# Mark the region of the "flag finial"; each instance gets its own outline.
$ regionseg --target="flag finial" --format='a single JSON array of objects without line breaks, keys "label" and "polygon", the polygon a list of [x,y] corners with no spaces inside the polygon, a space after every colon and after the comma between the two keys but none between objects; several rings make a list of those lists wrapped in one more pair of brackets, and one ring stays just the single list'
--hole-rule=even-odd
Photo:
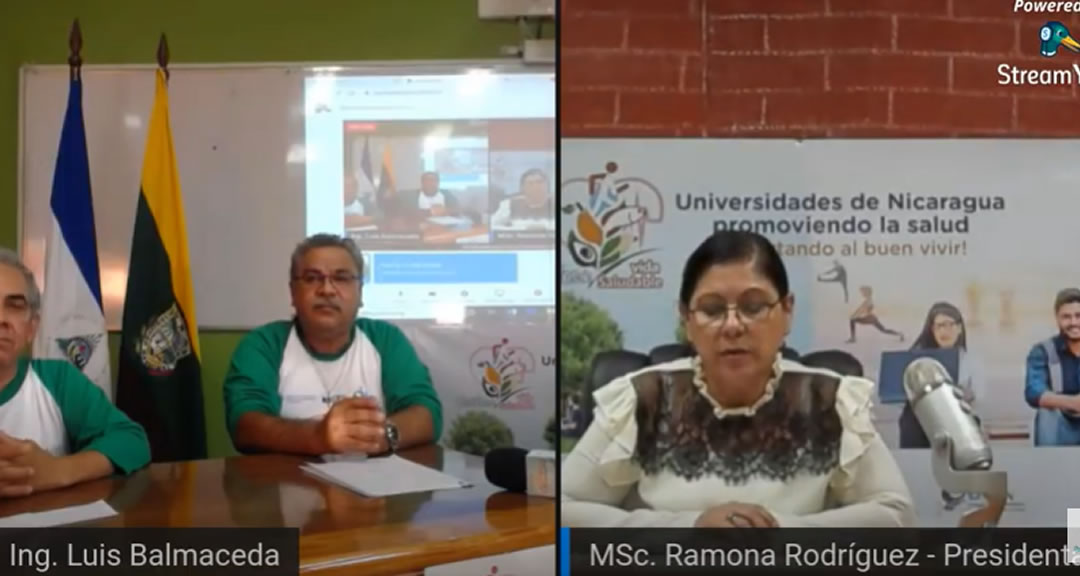
[{"label": "flag finial", "polygon": [[159,66],[165,73],[167,79],[169,75],[168,67],[169,61],[169,52],[166,35],[163,33],[160,38],[160,39],[157,51],[157,61]]},{"label": "flag finial", "polygon": [[83,41],[81,30],[78,17],[73,22],[69,36],[69,48],[70,52],[68,61],[73,77],[77,78],[80,72],[82,63],[81,52]]}]

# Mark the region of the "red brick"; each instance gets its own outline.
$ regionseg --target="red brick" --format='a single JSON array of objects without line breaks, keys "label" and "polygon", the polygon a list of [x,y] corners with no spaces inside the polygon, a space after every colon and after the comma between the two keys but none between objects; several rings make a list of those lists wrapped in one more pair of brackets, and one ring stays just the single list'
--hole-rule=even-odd
[{"label": "red brick", "polygon": [[562,134],[565,137],[596,137],[623,138],[678,137],[682,135],[682,127],[674,125],[664,126],[614,126],[589,125],[574,128],[571,132]]},{"label": "red brick", "polygon": [[892,41],[892,22],[890,18],[877,16],[866,16],[862,17],[833,17],[786,19],[770,19],[767,24],[769,50],[796,51],[833,49],[890,48]]},{"label": "red brick", "polygon": [[981,54],[1003,54],[1012,52],[1015,44],[1015,31],[1013,22],[960,21],[943,19],[899,18],[897,34],[899,50],[954,52]]},{"label": "red brick", "polygon": [[708,41],[710,50],[731,52],[738,51],[763,51],[765,47],[765,19],[710,19],[708,26]]},{"label": "red brick", "polygon": [[1011,127],[1012,107],[1012,98],[1007,96],[985,96],[951,95],[932,93],[909,93],[897,92],[893,98],[893,123],[900,126],[908,125],[932,127],[945,127],[957,130],[987,129],[992,130],[1006,130]]},{"label": "red brick", "polygon": [[610,90],[596,91],[569,91],[563,90],[560,95],[559,112],[560,122],[568,124],[612,124],[615,120],[616,92]]},{"label": "red brick", "polygon": [[1025,70],[1055,70],[1064,69],[1072,73],[1063,63],[1052,60],[1034,59],[1017,59],[1004,62],[999,58],[955,57],[953,63],[953,90],[958,91],[1000,93],[1012,95],[1022,93],[1048,95],[1067,95],[1073,93],[1070,85],[1058,86],[1013,84],[1003,85],[999,84],[998,67],[1004,63]]},{"label": "red brick", "polygon": [[632,18],[629,23],[628,48],[635,49],[656,50],[686,52],[700,52],[702,48],[702,22],[700,16],[695,18],[662,18],[658,17],[646,18]]},{"label": "red brick", "polygon": [[703,59],[698,56],[690,56],[685,58],[680,86],[680,91],[684,93],[700,93],[704,91],[704,72]]},{"label": "red brick", "polygon": [[680,81],[682,58],[676,55],[616,54],[603,54],[567,51],[562,53],[559,66],[562,87],[572,89],[591,87],[618,87],[676,89]]},{"label": "red brick", "polygon": [[[1008,20],[1015,20],[1019,18],[1029,18],[1042,21],[1053,20],[1056,15],[1043,12],[1036,12],[1026,13],[1022,11],[1013,12],[1014,0],[989,1],[985,0],[953,0],[953,16],[959,17],[998,18]],[[1061,16],[1067,16],[1064,14],[1057,14]]]},{"label": "red brick", "polygon": [[[706,14],[713,15],[755,15],[778,14],[824,14],[826,7],[826,0],[705,0],[705,6]],[[655,0],[662,3],[667,0]]]},{"label": "red brick", "polygon": [[887,123],[889,100],[887,92],[830,92],[779,93],[766,95],[765,120],[766,125],[797,126],[825,126],[829,125]]},{"label": "red brick", "polygon": [[911,15],[937,15],[944,16],[948,14],[948,0],[830,0],[829,8],[831,14],[852,13],[881,13]]},{"label": "red brick", "polygon": [[763,95],[743,93],[738,94],[712,94],[708,96],[707,125],[711,128],[720,128],[738,126],[760,125],[762,120],[762,105]]},{"label": "red brick", "polygon": [[842,54],[829,56],[829,83],[831,88],[860,87],[946,88],[948,84],[948,58],[943,56],[924,56],[893,54]]},{"label": "red brick", "polygon": [[885,138],[949,138],[956,137],[957,133],[946,129],[936,128],[904,127],[888,126],[847,126],[829,129],[829,138],[874,138],[878,139]]},{"label": "red brick", "polygon": [[711,55],[708,61],[709,90],[761,89],[800,89],[819,90],[824,89],[824,56],[796,56],[750,55],[727,56]]},{"label": "red brick", "polygon": [[643,125],[700,125],[704,118],[704,97],[700,94],[687,94],[642,92],[624,92],[620,95],[618,124]]},{"label": "red brick", "polygon": [[825,128],[781,127],[764,126],[766,127],[708,127],[708,137],[717,138],[763,139],[813,139],[824,138],[828,136],[828,132]]},{"label": "red brick", "polygon": [[1021,98],[1018,102],[1018,129],[1025,133],[1076,137],[1080,136],[1080,100],[1069,99]]},{"label": "red brick", "polygon": [[689,16],[700,12],[700,0],[566,0],[563,7],[563,11],[559,14],[560,18],[570,14],[584,12],[613,12],[638,15],[652,14],[681,15]]},{"label": "red brick", "polygon": [[559,41],[562,48],[609,48],[613,49],[622,47],[624,42],[624,31],[626,24],[623,17],[611,15],[572,15],[560,19],[560,37]]}]

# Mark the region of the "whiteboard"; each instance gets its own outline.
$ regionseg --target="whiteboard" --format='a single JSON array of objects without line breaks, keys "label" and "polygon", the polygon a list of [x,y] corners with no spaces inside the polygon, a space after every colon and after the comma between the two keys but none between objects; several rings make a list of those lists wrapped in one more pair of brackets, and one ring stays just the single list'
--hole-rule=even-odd
[{"label": "whiteboard", "polygon": [[[291,315],[287,282],[289,254],[304,235],[305,150],[304,145],[304,78],[329,73],[342,75],[456,73],[479,66],[511,71],[524,68],[519,62],[479,62],[406,63],[350,65],[262,64],[170,67],[170,111],[175,150],[185,209],[198,323],[205,329],[245,329]],[[154,66],[87,67],[83,69],[83,100],[106,320],[111,330],[120,328],[145,141],[154,88]],[[68,66],[26,66],[21,69],[19,159],[19,250],[43,289],[47,289],[44,269],[45,247],[51,224],[49,201],[61,127],[68,94]]]}]

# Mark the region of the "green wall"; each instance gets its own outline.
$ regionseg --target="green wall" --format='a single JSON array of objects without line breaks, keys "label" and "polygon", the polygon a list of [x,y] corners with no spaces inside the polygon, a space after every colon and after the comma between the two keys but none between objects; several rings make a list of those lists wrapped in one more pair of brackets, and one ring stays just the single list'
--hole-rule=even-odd
[{"label": "green wall", "polygon": [[[475,0],[168,0],[0,0],[0,245],[16,246],[17,230],[18,72],[22,64],[63,64],[67,57],[67,35],[73,18],[79,17],[84,35],[83,57],[87,64],[152,63],[160,33],[167,33],[173,63],[240,62],[486,59],[499,58],[499,46],[518,42],[518,30],[514,23],[484,22],[477,19]],[[221,386],[231,353],[242,334],[237,332],[202,332],[201,336],[210,454],[217,457],[234,453],[224,429]],[[115,363],[120,338],[115,334],[110,340]]]}]

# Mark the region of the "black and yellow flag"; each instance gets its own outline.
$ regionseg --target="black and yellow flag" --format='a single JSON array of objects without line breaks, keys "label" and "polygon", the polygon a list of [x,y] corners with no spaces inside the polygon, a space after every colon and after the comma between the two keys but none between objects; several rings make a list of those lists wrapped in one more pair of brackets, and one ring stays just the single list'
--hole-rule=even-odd
[{"label": "black and yellow flag", "polygon": [[199,345],[184,212],[170,126],[166,71],[159,68],[156,74],[156,91],[149,124],[127,281],[117,392],[117,405],[146,429],[151,445],[153,461],[162,462],[206,458],[206,436]]}]

